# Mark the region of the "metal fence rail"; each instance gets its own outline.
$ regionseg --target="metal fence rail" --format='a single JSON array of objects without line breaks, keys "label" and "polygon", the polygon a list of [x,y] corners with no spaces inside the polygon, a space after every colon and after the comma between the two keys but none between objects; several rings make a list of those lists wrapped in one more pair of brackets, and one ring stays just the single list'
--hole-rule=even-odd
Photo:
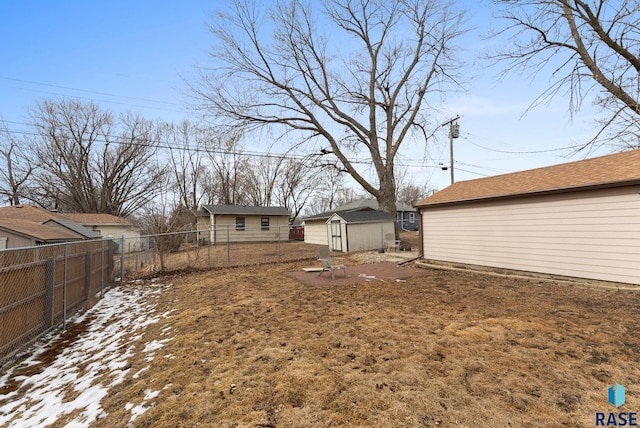
[{"label": "metal fence rail", "polygon": [[190,269],[209,269],[226,267],[255,265],[317,258],[317,246],[306,244],[298,239],[304,238],[300,233],[290,235],[290,227],[286,226],[280,228],[272,227],[267,235],[262,228],[243,228],[241,237],[236,233],[235,226],[221,226],[210,230],[186,231],[127,238],[123,237],[116,240],[118,250],[115,259],[115,271],[117,277],[125,277],[132,272],[152,273]]},{"label": "metal fence rail", "polygon": [[61,326],[66,327],[67,318],[81,308],[94,304],[103,294],[105,289],[113,284],[113,265],[114,243],[109,240],[98,240],[6,250],[0,251],[0,366],[42,334]]}]

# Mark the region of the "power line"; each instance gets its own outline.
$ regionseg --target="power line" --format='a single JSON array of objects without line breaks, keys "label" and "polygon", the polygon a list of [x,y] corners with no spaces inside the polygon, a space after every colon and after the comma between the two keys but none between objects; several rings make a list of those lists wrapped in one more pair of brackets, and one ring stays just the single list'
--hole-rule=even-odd
[{"label": "power line", "polygon": [[504,150],[494,149],[475,143],[469,139],[465,137],[466,141],[475,146],[482,149],[494,152],[508,154],[538,154],[556,152],[570,150],[582,147],[581,145],[577,145],[569,146],[558,148],[541,150],[531,151],[508,151]]},{"label": "power line", "polygon": [[92,94],[102,95],[106,96],[115,97],[137,101],[152,102],[152,103],[165,104],[180,107],[179,103],[158,100],[143,98],[119,95],[109,93],[105,92],[95,91],[70,87],[39,82],[0,76],[0,79],[18,82],[50,87],[54,88],[70,90]]},{"label": "power line", "polygon": [[[274,153],[244,150],[234,151],[201,147],[187,146],[173,146],[169,143],[165,141],[155,140],[151,140],[147,143],[141,142],[119,141],[118,138],[111,135],[106,135],[114,140],[98,139],[93,141],[106,144],[127,144],[135,146],[143,146],[169,150],[224,155],[232,155],[262,158],[283,159],[287,159],[303,161],[309,158],[309,156],[321,156],[325,154],[320,152],[307,155],[301,155],[286,153]],[[11,129],[0,129],[0,132],[19,135],[40,136],[41,134],[35,131],[27,131]],[[419,161],[409,163],[395,163],[399,166],[410,167],[433,168],[441,168],[441,165],[429,165]],[[370,161],[362,161],[352,160],[351,163],[356,164],[371,165]]]},{"label": "power line", "polygon": [[42,91],[26,88],[15,88],[18,89],[31,91],[38,92],[42,92],[50,95],[67,98],[71,98],[84,100],[98,102],[113,104],[136,108],[140,108],[156,110],[173,112],[178,113],[184,113],[184,110],[178,110],[160,106],[144,105],[122,102],[105,99],[101,99],[76,95],[62,94],[64,93],[48,92]]}]

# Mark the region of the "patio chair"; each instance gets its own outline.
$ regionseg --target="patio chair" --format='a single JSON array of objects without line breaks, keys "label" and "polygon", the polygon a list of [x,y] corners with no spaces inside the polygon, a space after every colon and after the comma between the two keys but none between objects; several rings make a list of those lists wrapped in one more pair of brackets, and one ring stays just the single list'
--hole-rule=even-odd
[{"label": "patio chair", "polygon": [[386,251],[393,249],[396,251],[400,251],[400,245],[401,241],[396,239],[395,238],[395,233],[386,233],[385,235],[385,239]]},{"label": "patio chair", "polygon": [[[346,265],[342,264],[334,264],[333,258],[330,255],[329,246],[319,246],[319,260],[322,264],[323,267],[318,276],[321,276],[324,271],[330,271],[332,279],[335,279],[334,274],[334,270],[344,270],[345,277],[347,277]],[[335,258],[336,261],[341,260],[345,260],[342,258]]]}]

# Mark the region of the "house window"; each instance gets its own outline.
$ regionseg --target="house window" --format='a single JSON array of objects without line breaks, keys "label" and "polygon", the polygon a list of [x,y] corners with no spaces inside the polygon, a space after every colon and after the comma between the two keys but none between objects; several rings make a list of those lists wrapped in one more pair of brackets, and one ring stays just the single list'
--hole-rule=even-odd
[{"label": "house window", "polygon": [[410,212],[409,215],[409,221],[413,223],[414,221],[415,223],[415,212]]},{"label": "house window", "polygon": [[261,230],[264,231],[268,231],[269,229],[269,225],[270,221],[269,217],[262,217],[261,220]]},{"label": "house window", "polygon": [[236,217],[236,230],[239,231],[244,231],[245,229],[245,217]]}]

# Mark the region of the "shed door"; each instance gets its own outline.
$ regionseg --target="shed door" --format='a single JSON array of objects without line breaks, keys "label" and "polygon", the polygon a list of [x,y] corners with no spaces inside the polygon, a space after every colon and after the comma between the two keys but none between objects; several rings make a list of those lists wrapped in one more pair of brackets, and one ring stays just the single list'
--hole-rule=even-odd
[{"label": "shed door", "polygon": [[333,251],[343,252],[342,244],[341,223],[339,220],[332,220],[330,224],[331,234],[331,247]]}]

